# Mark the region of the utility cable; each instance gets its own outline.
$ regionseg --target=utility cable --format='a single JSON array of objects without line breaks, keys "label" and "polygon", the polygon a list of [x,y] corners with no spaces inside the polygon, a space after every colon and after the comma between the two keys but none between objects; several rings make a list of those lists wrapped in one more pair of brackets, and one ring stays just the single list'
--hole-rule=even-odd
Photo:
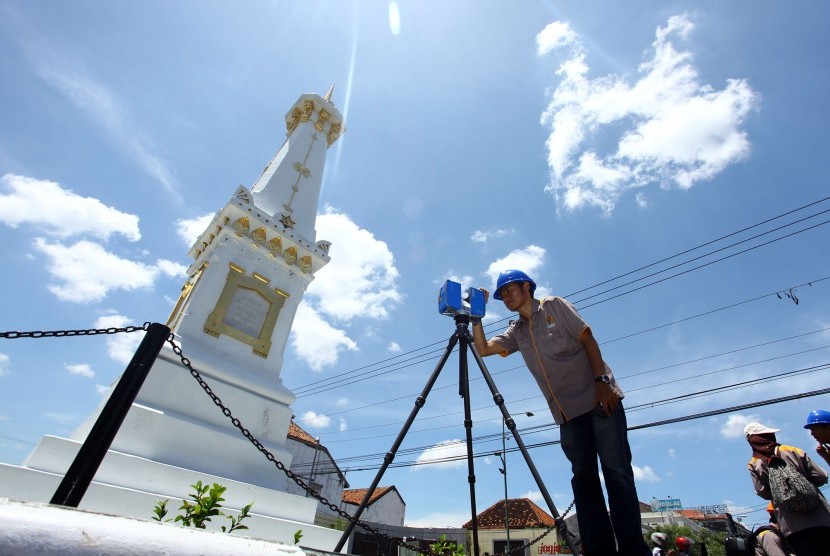
[{"label": "utility cable", "polygon": [[[569,298],[581,293],[624,277],[673,259],[701,248],[710,245],[773,221],[821,203],[830,200],[830,197],[823,198],[806,204],[762,221],[691,248],[649,264],[643,266],[635,270],[629,271],[580,290],[565,295],[564,297]],[[341,377],[350,376],[354,373],[413,354],[420,352],[431,347],[440,345],[444,342],[440,340],[425,346],[408,351],[404,353],[369,364],[338,374],[338,378]],[[324,384],[334,379],[331,377],[293,388],[296,392],[320,384]],[[505,318],[487,324],[484,328],[489,328],[512,317],[505,317]],[[823,211],[797,221],[799,222],[825,212]],[[775,230],[783,228],[783,225]],[[760,237],[761,234],[754,237]]]},{"label": "utility cable", "polygon": [[[830,362],[756,379],[749,380],[672,397],[640,404],[626,408],[626,412],[630,413],[685,399],[691,399],[722,392],[789,377],[794,375],[820,371],[830,368]],[[696,414],[692,417],[718,415],[724,413],[808,397],[830,392],[830,388],[805,393],[795,394],[752,404],[745,404],[729,408]],[[382,459],[385,453],[379,453],[359,455],[337,459],[342,462],[355,461],[370,459]],[[489,441],[501,439],[503,433],[494,433],[474,438],[474,444],[480,444]],[[536,432],[557,428],[556,424],[549,423],[519,430],[524,435],[532,429]],[[434,445],[406,448],[398,451],[398,455],[418,453],[435,446]],[[658,422],[674,423],[689,419],[681,417]],[[556,444],[560,441],[549,442],[530,445],[536,447]],[[632,427],[628,430],[637,430],[641,428],[647,428],[654,425],[640,425]],[[374,437],[365,437],[358,439],[351,439],[352,441],[370,438],[388,437],[388,434]],[[507,452],[518,451],[517,447],[508,449]],[[430,460],[434,462],[444,460]]]}]

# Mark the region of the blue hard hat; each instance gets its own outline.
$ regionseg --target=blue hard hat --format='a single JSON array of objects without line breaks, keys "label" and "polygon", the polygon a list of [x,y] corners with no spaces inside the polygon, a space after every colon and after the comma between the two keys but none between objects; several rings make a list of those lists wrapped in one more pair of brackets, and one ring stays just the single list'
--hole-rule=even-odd
[{"label": "blue hard hat", "polygon": [[527,282],[531,284],[530,291],[532,296],[536,289],[536,283],[525,273],[519,270],[512,269],[506,270],[500,273],[497,282],[496,290],[493,296],[495,300],[503,300],[499,292],[505,286],[512,283],[521,282]]},{"label": "blue hard hat", "polygon": [[808,415],[807,422],[804,426],[805,430],[815,425],[830,425],[830,411],[822,410],[814,410]]}]

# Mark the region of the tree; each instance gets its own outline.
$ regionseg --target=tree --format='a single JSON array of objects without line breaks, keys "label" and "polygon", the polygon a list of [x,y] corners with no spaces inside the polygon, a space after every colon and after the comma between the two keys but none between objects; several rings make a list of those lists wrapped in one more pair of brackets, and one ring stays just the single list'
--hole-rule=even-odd
[{"label": "tree", "polygon": [[714,531],[704,528],[700,530],[693,530],[691,527],[683,525],[662,525],[649,529],[645,536],[647,543],[651,546],[650,538],[652,533],[657,532],[665,533],[668,537],[667,546],[671,548],[675,546],[675,539],[680,536],[691,539],[694,543],[694,553],[698,554],[700,545],[705,543],[707,550],[708,556],[726,556],[725,551],[725,541],[727,533]]}]

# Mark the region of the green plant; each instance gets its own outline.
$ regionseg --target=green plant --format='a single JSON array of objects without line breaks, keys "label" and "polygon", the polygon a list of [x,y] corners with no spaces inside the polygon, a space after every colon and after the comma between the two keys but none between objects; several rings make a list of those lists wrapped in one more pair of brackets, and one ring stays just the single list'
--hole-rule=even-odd
[{"label": "green plant", "polygon": [[333,524],[332,523],[329,527],[333,529],[341,531],[345,531],[346,527],[346,523],[342,518],[338,517]]},{"label": "green plant", "polygon": [[463,546],[447,539],[446,534],[441,534],[437,541],[429,545],[431,552],[443,556],[464,556],[465,554]]},{"label": "green plant", "polygon": [[[211,521],[213,517],[221,516],[230,520],[230,526],[221,526],[221,531],[230,533],[236,530],[249,529],[240,523],[245,519],[250,517],[249,512],[254,502],[252,502],[241,509],[239,516],[229,515],[222,511],[222,504],[225,500],[222,496],[228,488],[216,483],[211,486],[203,485],[201,481],[189,486],[195,491],[189,495],[190,500],[183,499],[179,514],[171,521],[180,522],[184,526],[190,526],[205,529],[207,523]],[[164,519],[168,514],[167,504],[169,500],[158,500],[152,512],[156,515],[152,519],[159,521],[170,522],[172,519]]]},{"label": "green plant", "polygon": [[686,525],[674,525],[662,525],[649,529],[645,536],[647,543],[651,546],[650,539],[650,535],[656,531],[662,532],[668,534],[668,546],[674,547],[676,537],[683,536],[692,539],[695,545],[694,550],[699,551],[700,544],[705,544],[707,548],[707,554],[710,556],[725,556],[725,539],[728,533],[715,531],[704,528],[698,530],[694,530]]},{"label": "green plant", "polygon": [[294,538],[294,544],[297,545],[302,537],[303,537],[303,533],[301,528],[295,532],[293,536]]}]

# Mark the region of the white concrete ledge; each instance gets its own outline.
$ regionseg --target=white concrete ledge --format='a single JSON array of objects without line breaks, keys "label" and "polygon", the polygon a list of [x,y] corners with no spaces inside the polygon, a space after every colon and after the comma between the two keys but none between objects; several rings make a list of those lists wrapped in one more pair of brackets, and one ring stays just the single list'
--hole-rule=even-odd
[{"label": "white concrete ledge", "polygon": [[0,556],[95,556],[170,555],[189,556],[206,555],[217,556],[226,555],[242,556],[257,555],[294,556],[317,555],[322,553],[295,546],[245,537],[236,533],[230,534],[191,528],[175,524],[108,515],[51,505],[16,501],[0,498]]}]

